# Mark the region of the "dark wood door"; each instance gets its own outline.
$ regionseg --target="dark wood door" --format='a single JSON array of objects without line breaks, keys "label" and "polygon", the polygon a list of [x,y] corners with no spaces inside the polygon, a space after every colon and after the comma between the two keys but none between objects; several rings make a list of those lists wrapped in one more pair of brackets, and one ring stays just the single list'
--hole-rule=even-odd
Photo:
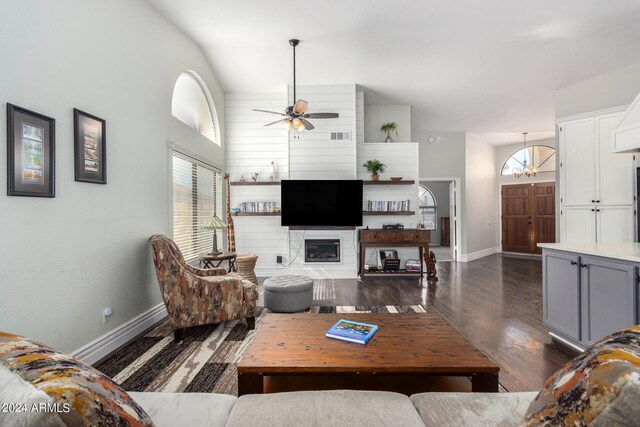
[{"label": "dark wood door", "polygon": [[534,208],[533,216],[535,228],[534,231],[534,245],[535,253],[542,254],[542,249],[537,247],[537,243],[554,243],[556,234],[555,207],[555,183],[538,183],[533,186]]},{"label": "dark wood door", "polygon": [[508,252],[520,252],[531,253],[532,249],[531,245],[533,228],[532,225],[532,200],[533,188],[529,185],[509,185],[502,188],[502,250]]},{"label": "dark wood door", "polygon": [[549,243],[555,241],[555,183],[535,183],[503,186],[502,191],[502,250],[506,252],[541,253],[536,243]]}]

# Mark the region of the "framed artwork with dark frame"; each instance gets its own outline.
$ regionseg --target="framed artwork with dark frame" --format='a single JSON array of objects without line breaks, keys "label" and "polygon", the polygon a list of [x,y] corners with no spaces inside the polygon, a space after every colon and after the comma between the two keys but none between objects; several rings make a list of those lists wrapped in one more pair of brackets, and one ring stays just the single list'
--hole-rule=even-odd
[{"label": "framed artwork with dark frame", "polygon": [[7,191],[9,196],[47,197],[55,197],[55,119],[43,115],[12,104],[7,103],[7,156],[8,170]]},{"label": "framed artwork with dark frame", "polygon": [[75,181],[102,184],[107,184],[106,157],[106,124],[105,120],[95,116],[74,108],[74,147]]}]

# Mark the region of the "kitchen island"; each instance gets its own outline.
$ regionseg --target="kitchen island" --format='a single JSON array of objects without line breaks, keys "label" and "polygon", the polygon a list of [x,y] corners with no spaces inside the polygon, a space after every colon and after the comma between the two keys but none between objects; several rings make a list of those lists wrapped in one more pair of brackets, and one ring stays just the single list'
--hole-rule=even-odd
[{"label": "kitchen island", "polygon": [[555,338],[577,349],[583,349],[616,330],[640,323],[640,294],[639,290],[640,256],[640,243],[584,244],[544,243],[537,245],[542,248],[543,266],[543,323],[551,329],[550,334]]}]

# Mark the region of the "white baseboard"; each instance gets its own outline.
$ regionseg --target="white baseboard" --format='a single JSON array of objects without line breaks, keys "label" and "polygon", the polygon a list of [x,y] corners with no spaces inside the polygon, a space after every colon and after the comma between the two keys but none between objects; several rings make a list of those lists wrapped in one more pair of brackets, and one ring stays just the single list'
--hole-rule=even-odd
[{"label": "white baseboard", "polygon": [[112,330],[93,341],[76,350],[71,353],[72,356],[81,359],[86,363],[91,365],[97,362],[163,319],[167,314],[164,303],[160,303],[143,313],[120,326]]},{"label": "white baseboard", "polygon": [[489,248],[467,254],[462,254],[460,258],[460,262],[468,262],[476,260],[485,257],[495,254],[499,251],[497,247],[493,247]]}]

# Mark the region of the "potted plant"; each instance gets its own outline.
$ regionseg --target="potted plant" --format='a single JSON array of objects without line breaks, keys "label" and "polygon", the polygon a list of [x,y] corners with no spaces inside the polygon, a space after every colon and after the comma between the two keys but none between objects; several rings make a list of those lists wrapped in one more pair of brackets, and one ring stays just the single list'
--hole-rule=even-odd
[{"label": "potted plant", "polygon": [[372,181],[379,181],[379,173],[382,173],[387,166],[376,159],[372,159],[374,160],[369,160],[365,163],[363,165],[371,175]]},{"label": "potted plant", "polygon": [[388,122],[383,124],[380,128],[380,132],[387,135],[385,142],[393,142],[393,140],[391,137],[391,132],[395,133],[398,138],[399,135],[397,130],[398,126],[396,122]]}]

